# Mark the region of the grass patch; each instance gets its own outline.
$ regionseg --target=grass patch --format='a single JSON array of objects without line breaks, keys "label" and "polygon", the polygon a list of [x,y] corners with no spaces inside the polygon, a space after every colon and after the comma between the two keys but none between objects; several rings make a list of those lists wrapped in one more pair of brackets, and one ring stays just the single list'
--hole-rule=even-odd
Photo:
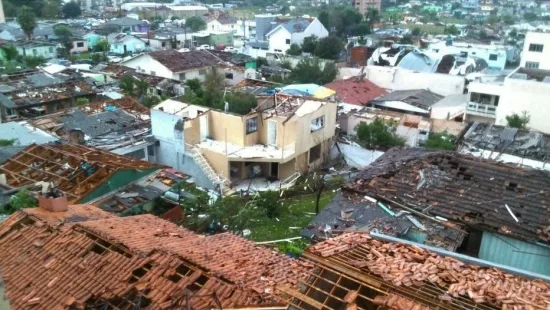
[{"label": "grass patch", "polygon": [[406,28],[412,30],[416,28],[420,28],[421,32],[425,32],[429,34],[436,35],[444,34],[445,26],[429,25],[420,25],[412,24],[408,24],[403,26]]},{"label": "grass patch", "polygon": [[243,19],[254,19],[254,15],[259,14],[261,10],[259,9],[261,8],[257,8],[251,7],[253,8],[235,8],[230,11],[230,15],[236,18]]},{"label": "grass patch", "polygon": [[[311,194],[298,197],[290,198],[283,200],[283,204],[278,217],[271,219],[266,216],[262,217],[250,222],[250,224],[247,228],[251,230],[251,234],[248,238],[254,241],[267,241],[295,237],[299,236],[299,232],[309,223],[314,216],[315,208],[315,195]],[[331,190],[323,193],[320,202],[320,209],[324,208],[333,198],[337,192]],[[289,229],[289,227],[300,227],[297,229]]]}]

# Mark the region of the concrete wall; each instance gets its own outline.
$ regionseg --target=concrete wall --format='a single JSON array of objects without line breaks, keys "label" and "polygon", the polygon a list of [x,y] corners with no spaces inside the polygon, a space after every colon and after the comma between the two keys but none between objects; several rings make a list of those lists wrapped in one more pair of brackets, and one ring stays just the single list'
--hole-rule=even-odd
[{"label": "concrete wall", "polygon": [[[296,153],[299,154],[306,152],[312,147],[326,140],[331,138],[335,135],[335,131],[337,110],[337,105],[334,103],[326,103],[325,105],[315,112],[300,117],[294,116],[289,122],[296,122],[295,135]],[[323,115],[325,119],[325,123],[323,128],[314,132],[311,132],[311,120],[318,118]],[[287,145],[289,144],[285,141]]]},{"label": "concrete wall", "polygon": [[[442,41],[435,44],[430,44],[429,49],[433,52],[440,55],[468,53],[468,57],[472,56],[484,59],[487,63],[490,69],[497,70],[504,70],[508,56],[507,51],[504,47],[499,47],[492,45],[467,45],[465,44],[447,46],[445,41]],[[495,60],[491,60],[490,57],[492,55],[498,58]]]},{"label": "concrete wall", "polygon": [[174,77],[173,72],[147,54],[144,54],[137,57],[127,61],[123,63],[124,66],[135,69],[140,73],[154,75],[171,79]]},{"label": "concrete wall", "polygon": [[210,111],[209,116],[209,127],[210,135],[214,140],[225,141],[227,135],[227,142],[240,146],[245,146],[245,122],[243,122],[243,117],[235,115],[218,111]]},{"label": "concrete wall", "polygon": [[145,42],[141,40],[134,37],[130,37],[132,38],[127,39],[122,42],[118,43],[110,42],[110,51],[114,53],[122,54],[125,52],[124,47],[125,45],[126,47],[126,52],[130,53],[134,53],[143,50],[145,47]]},{"label": "concrete wall", "polygon": [[202,148],[201,152],[210,164],[213,169],[219,174],[228,179],[229,179],[230,175],[229,174],[229,162],[226,156],[222,154],[206,149]]},{"label": "concrete wall", "polygon": [[[463,76],[454,76],[446,74],[432,73],[425,73],[415,72],[405,69],[393,67],[367,66],[365,69],[366,78],[378,86],[392,91],[397,90],[427,89],[435,93],[445,96],[453,94],[462,94],[464,90],[465,80]],[[339,71],[339,78],[343,78],[357,76],[361,70],[357,68],[341,68]]]},{"label": "concrete wall", "polygon": [[181,158],[181,164],[180,162],[181,171],[193,177],[195,184],[201,187],[208,189],[215,189],[214,185],[207,176],[204,172],[196,163],[192,158],[184,154]]},{"label": "concrete wall", "polygon": [[175,130],[175,124],[181,119],[177,116],[155,109],[151,109],[152,134],[160,143],[157,150],[156,159],[158,163],[170,166],[177,170],[183,171],[182,161],[182,157],[185,152],[184,139],[183,132]]},{"label": "concrete wall", "polygon": [[523,110],[528,112],[530,116],[529,128],[541,131],[545,133],[550,133],[550,102],[550,84],[535,81],[521,80],[507,78],[504,83],[503,94],[501,95],[499,104],[496,110],[496,125],[507,125],[505,117],[514,113],[521,114]]},{"label": "concrete wall", "polygon": [[[73,53],[79,53],[88,52],[88,42],[85,40],[81,40],[83,41],[74,41],[72,42],[73,46],[70,51],[71,55]],[[78,46],[81,45],[83,46]]]},{"label": "concrete wall", "polygon": [[53,46],[48,46],[26,47],[19,47],[15,46],[19,54],[25,56],[39,56],[43,57],[47,59],[56,58],[57,56],[57,51],[56,47],[52,45]]},{"label": "concrete wall", "polygon": [[281,180],[283,180],[287,178],[295,173],[295,169],[296,161],[297,160],[293,159],[283,164],[279,164],[279,171],[278,178]]},{"label": "concrete wall", "polygon": [[[522,56],[521,61],[521,67],[525,67],[526,62],[535,62],[539,63],[539,69],[550,70],[550,33],[528,32],[525,38]],[[540,44],[544,45],[542,52],[533,52],[529,51],[530,44]]]}]

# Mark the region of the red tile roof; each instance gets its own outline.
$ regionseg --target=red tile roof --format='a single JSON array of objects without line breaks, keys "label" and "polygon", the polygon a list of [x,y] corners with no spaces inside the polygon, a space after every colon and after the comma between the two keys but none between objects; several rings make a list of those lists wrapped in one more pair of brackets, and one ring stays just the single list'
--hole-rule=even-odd
[{"label": "red tile roof", "polygon": [[[208,237],[198,235],[151,215],[144,215],[129,217],[113,217],[107,213],[90,206],[71,206],[68,212],[50,213],[40,209],[25,209],[14,214],[0,224],[0,269],[5,285],[7,297],[14,309],[26,308],[32,305],[33,309],[65,309],[71,306],[81,308],[94,305],[98,307],[109,305],[124,309],[139,302],[142,308],[165,308],[175,304],[176,309],[184,308],[188,299],[192,309],[221,308],[214,300],[219,299],[222,308],[246,306],[277,305],[283,303],[274,297],[274,285],[284,285],[296,288],[298,281],[303,281],[312,265],[292,259],[275,251],[257,246],[251,242],[230,234],[224,234]],[[187,291],[204,297],[184,298]]]},{"label": "red tile roof", "polygon": [[388,93],[386,90],[376,85],[367,79],[363,78],[360,82],[356,77],[344,80],[338,80],[325,85],[324,86],[335,91],[338,98],[341,102],[359,105],[367,105],[371,101],[379,97]]}]

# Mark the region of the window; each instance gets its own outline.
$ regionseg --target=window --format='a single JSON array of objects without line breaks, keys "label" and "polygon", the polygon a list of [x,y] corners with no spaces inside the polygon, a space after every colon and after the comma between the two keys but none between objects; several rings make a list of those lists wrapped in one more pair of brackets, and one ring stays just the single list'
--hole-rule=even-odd
[{"label": "window", "polygon": [[179,80],[184,81],[186,78],[186,74],[184,73],[180,73],[179,76]]},{"label": "window", "polygon": [[312,120],[311,123],[311,132],[313,132],[322,129],[324,126],[325,121],[325,117],[323,116],[317,118]]},{"label": "window", "polygon": [[257,132],[258,128],[257,127],[257,118],[251,118],[246,121],[246,134],[250,134],[256,132]]},{"label": "window", "polygon": [[282,50],[278,49],[274,49],[275,52],[282,53]]},{"label": "window", "polygon": [[433,49],[433,52],[438,53],[439,51],[439,49]]},{"label": "window", "polygon": [[166,42],[162,42],[161,45],[162,47],[166,47]]},{"label": "window", "polygon": [[32,52],[35,57],[37,54],[37,50],[36,49],[32,49]]},{"label": "window", "polygon": [[530,44],[529,47],[529,51],[532,52],[542,52],[543,50],[543,44]]},{"label": "window", "polygon": [[228,79],[233,79],[233,73],[229,72],[228,72],[226,73],[225,74],[225,78]]},{"label": "window", "polygon": [[206,70],[205,69],[201,69],[200,71],[199,69],[199,75],[202,75],[200,76],[205,75],[206,75]]},{"label": "window", "polygon": [[492,61],[496,61],[498,59],[498,55],[496,54],[490,54],[489,56],[489,60]]},{"label": "window", "polygon": [[311,163],[321,158],[321,144],[318,144],[310,149],[309,152],[309,163]]},{"label": "window", "polygon": [[286,39],[286,44],[289,45],[291,44],[291,40],[290,39]]},{"label": "window", "polygon": [[539,62],[531,62],[527,61],[525,65],[526,68],[533,68],[538,69],[539,67]]},{"label": "window", "polygon": [[460,57],[463,58],[467,58],[468,56],[468,52],[464,51],[461,51],[460,53]]},{"label": "window", "polygon": [[147,152],[148,156],[154,156],[155,154],[155,147],[154,145],[151,145],[147,146]]},{"label": "window", "polygon": [[84,47],[84,42],[77,42],[77,47],[82,48],[80,47]]},{"label": "window", "polygon": [[53,47],[49,47],[49,53],[53,53]]},{"label": "window", "polygon": [[156,76],[156,72],[155,71],[151,71],[151,75]]}]

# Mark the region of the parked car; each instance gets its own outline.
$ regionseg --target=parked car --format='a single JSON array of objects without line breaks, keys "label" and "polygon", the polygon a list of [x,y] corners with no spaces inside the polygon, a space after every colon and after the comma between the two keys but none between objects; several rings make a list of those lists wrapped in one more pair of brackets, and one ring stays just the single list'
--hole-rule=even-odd
[{"label": "parked car", "polygon": [[202,45],[201,44],[198,48],[197,46],[197,50],[210,50],[211,48],[211,46],[206,44]]},{"label": "parked car", "polygon": [[93,63],[91,59],[79,59],[75,61],[75,64],[87,64],[92,65]]},{"label": "parked car", "polygon": [[226,48],[222,51],[227,52],[236,53],[237,51],[237,49],[233,47],[224,47]]},{"label": "parked car", "polygon": [[188,48],[182,48],[177,51],[179,52],[183,52],[181,53],[186,52],[190,52],[190,49]]}]

